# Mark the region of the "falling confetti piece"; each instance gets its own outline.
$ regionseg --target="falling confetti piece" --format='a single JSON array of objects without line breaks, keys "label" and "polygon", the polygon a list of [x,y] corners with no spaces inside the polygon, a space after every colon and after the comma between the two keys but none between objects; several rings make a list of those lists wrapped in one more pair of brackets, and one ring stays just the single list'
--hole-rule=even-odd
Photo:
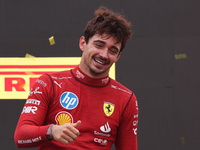
[{"label": "falling confetti piece", "polygon": [[31,76],[35,76],[35,74],[28,70],[25,71],[26,74]]},{"label": "falling confetti piece", "polygon": [[53,36],[49,38],[50,45],[54,45],[55,43],[54,36]]},{"label": "falling confetti piece", "polygon": [[186,59],[187,58],[187,54],[176,54],[175,57],[175,59]]},{"label": "falling confetti piece", "polygon": [[180,136],[181,144],[184,145],[185,145],[185,139],[183,135]]},{"label": "falling confetti piece", "polygon": [[36,58],[34,56],[27,53],[26,52],[25,58]]},{"label": "falling confetti piece", "polygon": [[20,79],[17,79],[17,83],[18,87],[20,90],[24,88],[24,84],[25,86],[24,80]]},{"label": "falling confetti piece", "polygon": [[[27,53],[26,52],[25,58],[33,59],[33,60],[37,57],[34,57],[34,56]],[[26,74],[31,76],[35,76],[35,74],[28,70],[25,71]]]},{"label": "falling confetti piece", "polygon": [[29,58],[33,60],[37,57],[34,57],[34,56],[27,53],[26,52],[25,58]]}]

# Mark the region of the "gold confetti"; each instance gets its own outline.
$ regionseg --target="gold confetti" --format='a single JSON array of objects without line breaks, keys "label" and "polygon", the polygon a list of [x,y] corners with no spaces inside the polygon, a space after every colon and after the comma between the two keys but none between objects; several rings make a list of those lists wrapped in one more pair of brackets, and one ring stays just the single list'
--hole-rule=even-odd
[{"label": "gold confetti", "polygon": [[26,52],[25,58],[36,58],[34,56],[27,53]]},{"label": "gold confetti", "polygon": [[187,58],[187,54],[183,53],[185,54],[177,54],[175,55],[175,59],[186,59]]},{"label": "gold confetti", "polygon": [[185,145],[185,139],[183,135],[180,136],[181,144],[184,145]]},{"label": "gold confetti", "polygon": [[21,79],[17,79],[17,81],[19,89],[23,89],[23,88],[25,84],[23,80]]},{"label": "gold confetti", "polygon": [[49,38],[50,45],[54,45],[55,43],[54,36],[53,36]]},{"label": "gold confetti", "polygon": [[27,53],[26,52],[25,58],[29,58],[29,59],[33,60],[37,57],[34,57],[34,56]]},{"label": "gold confetti", "polygon": [[35,74],[28,70],[25,71],[26,74],[31,76],[35,76]]}]

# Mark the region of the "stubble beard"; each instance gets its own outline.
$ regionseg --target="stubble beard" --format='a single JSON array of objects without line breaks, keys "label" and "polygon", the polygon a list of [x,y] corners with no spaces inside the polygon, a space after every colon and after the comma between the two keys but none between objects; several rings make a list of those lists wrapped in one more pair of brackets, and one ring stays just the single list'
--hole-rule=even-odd
[{"label": "stubble beard", "polygon": [[[94,74],[94,75],[100,75],[100,74],[103,74],[106,71],[106,69],[105,70],[102,70],[103,69],[97,66],[95,66],[96,68],[92,68],[91,66],[88,66],[89,67],[89,69],[93,75]],[[101,70],[100,69],[101,69]],[[99,71],[98,70],[99,70]]]},{"label": "stubble beard", "polygon": [[[99,75],[105,72],[107,70],[105,70],[98,66],[93,65],[89,63],[88,62],[88,67],[91,73],[95,75]],[[95,60],[95,56],[92,57],[93,61],[95,61],[94,58]]]}]

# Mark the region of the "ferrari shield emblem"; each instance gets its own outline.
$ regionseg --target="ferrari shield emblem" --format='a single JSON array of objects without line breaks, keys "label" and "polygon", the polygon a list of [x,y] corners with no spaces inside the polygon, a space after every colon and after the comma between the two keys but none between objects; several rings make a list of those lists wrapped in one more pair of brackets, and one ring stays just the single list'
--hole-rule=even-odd
[{"label": "ferrari shield emblem", "polygon": [[104,112],[106,115],[107,116],[111,116],[113,114],[115,106],[114,104],[108,102],[104,102],[103,108]]}]

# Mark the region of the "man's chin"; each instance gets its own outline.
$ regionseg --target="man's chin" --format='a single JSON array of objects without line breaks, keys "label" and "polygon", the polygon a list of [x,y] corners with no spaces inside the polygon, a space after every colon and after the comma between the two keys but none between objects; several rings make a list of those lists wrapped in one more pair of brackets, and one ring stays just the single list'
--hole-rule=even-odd
[{"label": "man's chin", "polygon": [[105,70],[97,68],[95,69],[90,68],[91,73],[98,75],[102,74],[106,71]]}]

